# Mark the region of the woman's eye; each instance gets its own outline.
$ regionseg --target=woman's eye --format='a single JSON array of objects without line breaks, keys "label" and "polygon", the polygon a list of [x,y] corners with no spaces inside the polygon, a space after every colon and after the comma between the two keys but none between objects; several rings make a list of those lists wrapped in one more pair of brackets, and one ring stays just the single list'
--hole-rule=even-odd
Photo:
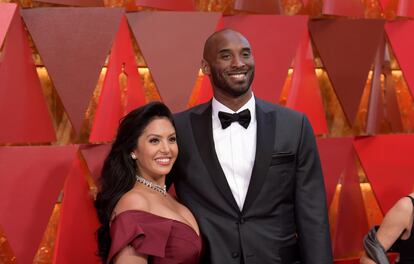
[{"label": "woman's eye", "polygon": [[176,142],[176,137],[171,137],[170,136],[169,141],[172,143]]},{"label": "woman's eye", "polygon": [[160,141],[156,138],[153,138],[148,141],[152,144],[155,144],[159,142]]}]

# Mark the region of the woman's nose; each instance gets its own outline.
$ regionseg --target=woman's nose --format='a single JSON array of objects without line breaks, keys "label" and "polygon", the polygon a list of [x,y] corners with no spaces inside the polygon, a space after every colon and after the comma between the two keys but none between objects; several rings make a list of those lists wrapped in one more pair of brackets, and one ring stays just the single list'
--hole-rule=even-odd
[{"label": "woman's nose", "polygon": [[168,143],[169,142],[162,141],[161,146],[160,144],[160,148],[161,152],[166,153],[168,153],[170,151],[170,147]]}]

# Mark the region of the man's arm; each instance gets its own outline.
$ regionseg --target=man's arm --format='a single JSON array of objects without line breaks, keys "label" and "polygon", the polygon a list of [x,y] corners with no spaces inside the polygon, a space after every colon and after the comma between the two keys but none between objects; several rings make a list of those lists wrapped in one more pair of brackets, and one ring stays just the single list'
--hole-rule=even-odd
[{"label": "man's arm", "polygon": [[304,116],[302,122],[302,127],[300,143],[297,151],[298,155],[296,174],[295,207],[297,229],[302,261],[304,263],[309,264],[313,263],[318,264],[329,264],[333,262],[330,238],[325,189],[321,166],[316,144],[314,134],[308,119]]}]

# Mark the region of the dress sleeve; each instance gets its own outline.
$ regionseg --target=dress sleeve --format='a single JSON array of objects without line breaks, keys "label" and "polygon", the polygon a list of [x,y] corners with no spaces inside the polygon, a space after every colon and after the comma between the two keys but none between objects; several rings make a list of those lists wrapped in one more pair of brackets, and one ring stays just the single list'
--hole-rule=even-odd
[{"label": "dress sleeve", "polygon": [[122,213],[112,223],[110,232],[112,241],[111,242],[111,246],[107,263],[111,262],[114,256],[127,246],[130,245],[134,247],[137,253],[164,258],[166,245],[172,228],[172,220],[166,219],[159,220],[157,219],[149,219],[146,217],[140,217],[131,213]]},{"label": "dress sleeve", "polygon": [[375,263],[382,264],[388,264],[390,263],[385,250],[378,240],[376,236],[377,231],[375,226],[370,229],[370,230],[363,240],[363,243],[365,251],[368,257],[375,261]]}]

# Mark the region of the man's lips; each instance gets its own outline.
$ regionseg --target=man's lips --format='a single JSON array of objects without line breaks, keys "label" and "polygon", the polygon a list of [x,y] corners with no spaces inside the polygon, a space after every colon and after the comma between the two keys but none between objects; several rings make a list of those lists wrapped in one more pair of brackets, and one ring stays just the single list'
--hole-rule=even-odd
[{"label": "man's lips", "polygon": [[247,73],[230,73],[228,74],[229,78],[230,78],[235,81],[245,81],[247,79],[246,74]]}]

